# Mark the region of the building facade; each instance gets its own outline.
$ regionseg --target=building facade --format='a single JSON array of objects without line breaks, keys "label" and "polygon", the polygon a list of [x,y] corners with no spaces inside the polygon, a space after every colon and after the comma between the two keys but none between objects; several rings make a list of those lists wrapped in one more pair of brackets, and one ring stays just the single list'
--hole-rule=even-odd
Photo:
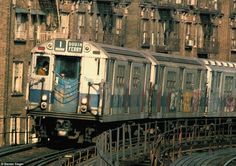
[{"label": "building facade", "polygon": [[174,54],[184,56],[223,60],[228,61],[236,61],[236,0],[79,0],[5,0],[0,2],[0,18],[1,22],[0,27],[0,77],[0,145],[27,143],[30,137],[30,119],[26,114],[24,108],[25,105],[27,76],[30,65],[30,50],[38,44],[50,39],[57,38],[68,38],[82,40],[87,40],[119,46]]}]

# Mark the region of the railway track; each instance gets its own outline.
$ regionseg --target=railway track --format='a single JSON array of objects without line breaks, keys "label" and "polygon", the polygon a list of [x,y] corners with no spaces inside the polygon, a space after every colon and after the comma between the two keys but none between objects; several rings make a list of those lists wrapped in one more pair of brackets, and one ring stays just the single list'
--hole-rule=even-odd
[{"label": "railway track", "polygon": [[173,166],[190,166],[188,165],[195,166],[235,166],[236,164],[236,148],[226,148],[228,149],[224,149],[215,151],[201,153],[197,153],[190,156],[185,156],[175,161],[170,165]]},{"label": "railway track", "polygon": [[224,165],[225,166],[235,166],[236,164],[236,154],[235,156],[228,160]]},{"label": "railway track", "polygon": [[0,161],[1,165],[33,165],[37,166],[42,165],[46,165],[53,162],[58,161],[58,159],[63,159],[66,155],[75,153],[78,149],[74,148],[58,149],[53,148],[35,144],[23,145],[7,147],[1,149],[0,152]]},{"label": "railway track", "polygon": [[38,144],[25,144],[23,145],[9,146],[1,148],[0,151],[0,158],[1,158],[8,155],[19,152],[28,150],[33,148],[37,146],[38,146],[38,147],[42,145]]}]

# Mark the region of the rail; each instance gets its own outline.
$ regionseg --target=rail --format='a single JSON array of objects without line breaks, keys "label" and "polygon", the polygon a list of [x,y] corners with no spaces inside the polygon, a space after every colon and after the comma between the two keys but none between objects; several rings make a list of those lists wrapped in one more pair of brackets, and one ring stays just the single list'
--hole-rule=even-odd
[{"label": "rail", "polygon": [[11,154],[19,152],[29,150],[27,149],[31,149],[37,146],[41,146],[38,144],[26,144],[24,145],[8,146],[0,149],[0,157],[1,157]]},{"label": "rail", "polygon": [[72,153],[76,150],[74,149],[64,149],[66,150],[62,150],[49,153],[44,155],[40,155],[36,157],[30,158],[32,159],[27,159],[27,160],[23,162],[21,162],[25,165],[32,165],[39,166],[48,164],[53,162],[59,159],[64,157],[65,155],[69,153]]},{"label": "rail", "polygon": [[234,157],[233,157],[227,161],[224,165],[224,166],[228,166],[229,165],[233,162],[235,163],[236,157],[235,155]]}]

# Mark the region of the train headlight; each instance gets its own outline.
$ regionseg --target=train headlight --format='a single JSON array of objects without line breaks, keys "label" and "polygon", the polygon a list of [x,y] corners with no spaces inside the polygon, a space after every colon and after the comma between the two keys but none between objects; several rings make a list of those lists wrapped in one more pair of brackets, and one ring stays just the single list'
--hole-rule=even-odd
[{"label": "train headlight", "polygon": [[81,104],[82,105],[87,105],[87,101],[88,102],[86,97],[84,97],[83,99],[82,97]]},{"label": "train headlight", "polygon": [[41,98],[42,101],[47,101],[48,97],[46,94],[43,94]]},{"label": "train headlight", "polygon": [[98,113],[98,111],[96,110],[91,110],[91,112],[95,117]]},{"label": "train headlight", "polygon": [[63,130],[59,130],[58,132],[58,136],[66,136],[67,135],[67,131]]},{"label": "train headlight", "polygon": [[42,101],[40,105],[41,109],[45,110],[47,107],[47,102],[44,101],[43,103]]}]

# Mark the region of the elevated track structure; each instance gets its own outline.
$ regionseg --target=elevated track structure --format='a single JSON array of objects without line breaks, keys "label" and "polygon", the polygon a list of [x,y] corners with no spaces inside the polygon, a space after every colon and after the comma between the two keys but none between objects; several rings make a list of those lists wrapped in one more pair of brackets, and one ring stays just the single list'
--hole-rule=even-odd
[{"label": "elevated track structure", "polygon": [[[59,165],[81,165],[79,166],[91,165],[118,166],[143,163],[154,166],[161,165],[175,165],[193,162],[211,163],[215,161],[216,159],[227,166],[232,165],[235,161],[235,156],[231,152],[236,150],[234,148],[236,145],[235,119],[221,118],[203,118],[199,119],[180,119],[174,120],[168,119],[161,121],[154,121],[138,124],[135,123],[125,124],[117,128],[108,130],[97,136],[95,144],[83,149],[75,148],[77,149],[55,150],[50,149],[47,153],[53,155],[43,156],[46,155],[28,156],[24,162],[25,165],[34,165],[33,163],[44,165],[49,163],[53,163]],[[7,161],[11,154],[9,152],[4,155],[3,151],[7,152],[7,149],[2,149],[0,159],[1,163]],[[31,148],[29,145],[25,147],[28,151],[27,153],[33,153],[29,151],[39,152],[35,147]],[[11,149],[12,153],[19,154],[19,147],[15,146],[16,149],[9,147]],[[222,160],[221,156],[228,156]],[[37,162],[41,159],[40,163]],[[14,160],[15,163],[18,160]]]}]

